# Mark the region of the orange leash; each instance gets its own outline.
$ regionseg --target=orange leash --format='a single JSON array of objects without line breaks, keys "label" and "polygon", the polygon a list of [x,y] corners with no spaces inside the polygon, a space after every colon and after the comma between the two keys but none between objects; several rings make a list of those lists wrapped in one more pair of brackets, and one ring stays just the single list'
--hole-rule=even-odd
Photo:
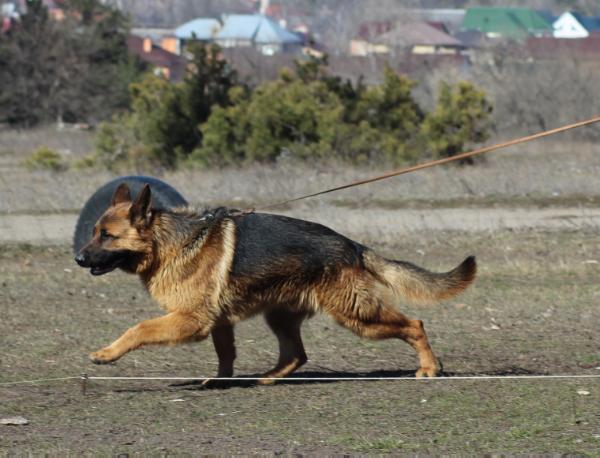
[{"label": "orange leash", "polygon": [[600,115],[592,118],[553,129],[526,136],[485,147],[473,150],[450,157],[431,161],[399,169],[380,175],[374,177],[356,181],[351,183],[290,199],[259,207],[255,210],[264,210],[309,198],[357,186],[382,180],[396,176],[420,170],[455,161],[472,157],[500,149],[538,139],[577,128],[600,122]]}]

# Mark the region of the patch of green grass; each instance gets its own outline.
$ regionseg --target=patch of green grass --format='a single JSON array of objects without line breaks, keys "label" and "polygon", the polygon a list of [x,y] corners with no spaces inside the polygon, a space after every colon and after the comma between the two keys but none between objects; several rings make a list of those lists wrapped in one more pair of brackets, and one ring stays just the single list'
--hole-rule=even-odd
[{"label": "patch of green grass", "polygon": [[511,439],[524,439],[531,438],[536,435],[540,434],[544,429],[536,426],[534,426],[530,428],[518,427],[514,427],[508,430],[506,434]]},{"label": "patch of green grass", "polygon": [[405,442],[398,438],[391,436],[385,436],[377,438],[370,438],[350,436],[332,437],[332,442],[349,448],[352,450],[362,452],[390,452],[401,449]]},{"label": "patch of green grass", "polygon": [[76,170],[81,170],[93,168],[98,165],[97,157],[93,154],[88,154],[73,162],[73,168]]},{"label": "patch of green grass", "polygon": [[577,359],[581,364],[588,365],[599,365],[600,367],[600,354],[587,354],[585,355],[579,355],[578,354]]},{"label": "patch of green grass", "polygon": [[45,147],[40,147],[34,151],[24,162],[24,165],[31,170],[45,170],[58,171],[65,170],[67,167],[63,161],[61,155],[52,149]]}]

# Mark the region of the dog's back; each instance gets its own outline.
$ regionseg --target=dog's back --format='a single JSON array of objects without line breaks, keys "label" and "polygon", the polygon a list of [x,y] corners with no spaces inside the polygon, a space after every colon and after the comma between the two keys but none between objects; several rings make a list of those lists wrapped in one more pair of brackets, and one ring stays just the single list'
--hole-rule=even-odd
[{"label": "dog's back", "polygon": [[367,248],[320,224],[279,215],[252,213],[236,219],[236,247],[231,272],[232,276],[241,276],[280,275],[291,269],[307,280],[316,278],[328,269],[339,269],[346,266],[362,266],[362,254]]},{"label": "dog's back", "polygon": [[370,249],[320,224],[277,215],[254,213],[235,218],[236,230],[236,246],[230,273],[231,280],[245,283],[253,292],[286,288],[285,298],[308,289],[328,289],[328,294],[336,296],[338,291],[365,287],[371,290],[377,284],[376,290],[388,288],[396,298],[416,302],[435,302],[452,297],[467,287],[475,277],[476,267],[474,257],[469,257],[458,267],[446,273],[433,273],[407,262],[389,260],[377,255]]}]

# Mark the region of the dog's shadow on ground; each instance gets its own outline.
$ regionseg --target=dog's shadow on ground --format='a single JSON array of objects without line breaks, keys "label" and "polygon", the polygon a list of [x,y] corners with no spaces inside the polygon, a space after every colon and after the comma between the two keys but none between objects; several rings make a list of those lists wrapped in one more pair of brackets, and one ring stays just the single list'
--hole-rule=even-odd
[{"label": "dog's shadow on ground", "polygon": [[[415,378],[415,370],[378,370],[367,372],[357,372],[347,371],[341,372],[319,371],[305,371],[296,373],[289,377],[275,380],[274,384],[278,386],[341,383],[359,381],[374,381],[378,378],[383,380],[393,378]],[[240,380],[214,381],[208,383],[204,380],[194,380],[168,385],[172,389],[195,390],[224,390],[234,388],[254,388],[259,386],[256,380],[248,380],[248,378],[260,378],[262,374],[249,374],[241,376]],[[527,375],[546,375],[545,373],[524,368],[512,366],[491,371],[481,372],[463,372],[443,371],[438,377],[442,378],[481,376],[504,376]]]},{"label": "dog's shadow on ground", "polygon": [[[305,371],[296,373],[286,378],[278,379],[273,384],[278,386],[287,385],[300,385],[321,384],[338,383],[348,381],[355,381],[361,378],[367,378],[414,377],[414,371],[402,370],[389,371],[383,370],[368,372],[341,372],[319,371]],[[259,386],[256,380],[248,380],[247,378],[257,379],[261,377],[261,374],[252,374],[242,375],[240,380],[216,381],[204,385],[202,380],[179,383],[170,385],[170,387],[189,389],[219,389],[242,388],[250,388]]]},{"label": "dog's shadow on ground", "polygon": [[[312,385],[353,382],[360,381],[374,381],[378,378],[384,380],[394,378],[415,378],[415,370],[378,370],[369,372],[347,371],[340,372],[324,371],[303,371],[286,378],[278,379],[274,382],[274,386],[303,385]],[[206,379],[188,380],[154,388],[147,387],[114,389],[113,392],[134,392],[191,390],[195,391],[206,390],[226,390],[234,388],[260,388],[256,379],[261,378],[261,373],[239,375],[239,380],[234,379],[225,381]],[[438,379],[457,377],[495,376],[493,377],[528,375],[549,375],[545,372],[532,370],[516,366],[511,366],[487,371],[456,372],[452,371],[443,371],[439,374]]]}]

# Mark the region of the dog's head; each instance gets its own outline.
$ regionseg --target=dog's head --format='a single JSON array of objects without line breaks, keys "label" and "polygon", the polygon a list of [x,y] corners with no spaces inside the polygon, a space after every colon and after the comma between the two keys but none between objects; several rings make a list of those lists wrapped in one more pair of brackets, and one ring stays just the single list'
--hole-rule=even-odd
[{"label": "dog's head", "polygon": [[76,254],[75,261],[82,267],[89,268],[92,275],[101,275],[118,268],[134,273],[150,252],[152,247],[151,234],[152,213],[150,208],[151,198],[150,186],[146,184],[133,202],[127,184],[121,183],[114,192],[110,206],[95,224],[92,239]]}]

